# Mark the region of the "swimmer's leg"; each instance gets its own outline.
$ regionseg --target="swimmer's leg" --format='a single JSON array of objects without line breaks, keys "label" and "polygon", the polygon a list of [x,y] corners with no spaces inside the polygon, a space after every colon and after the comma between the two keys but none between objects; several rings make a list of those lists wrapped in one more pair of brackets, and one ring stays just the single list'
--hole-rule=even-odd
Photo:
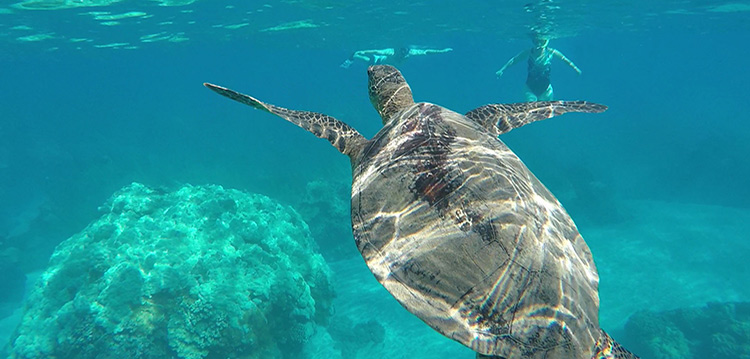
[{"label": "swimmer's leg", "polygon": [[368,62],[370,61],[370,57],[366,55],[365,55],[360,51],[356,51],[351,57],[352,61],[354,59],[358,59]]},{"label": "swimmer's leg", "polygon": [[538,100],[541,101],[552,101],[553,99],[553,88],[551,84],[550,84],[545,91],[545,92],[538,96]]},{"label": "swimmer's leg", "polygon": [[534,102],[538,101],[537,99],[537,95],[527,86],[525,86],[525,89],[524,94],[527,102]]}]

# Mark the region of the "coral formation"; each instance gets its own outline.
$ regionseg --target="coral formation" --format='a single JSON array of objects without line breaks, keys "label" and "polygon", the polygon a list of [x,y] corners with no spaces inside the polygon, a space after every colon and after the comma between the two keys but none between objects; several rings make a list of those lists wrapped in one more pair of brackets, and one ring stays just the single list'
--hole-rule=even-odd
[{"label": "coral formation", "polygon": [[710,303],[701,308],[685,308],[656,313],[648,311],[639,312],[633,315],[625,326],[626,343],[643,358],[660,359],[750,359],[750,302],[740,302],[738,303]]},{"label": "coral formation", "polygon": [[184,186],[173,192],[164,192],[135,183],[120,190],[101,209],[102,217],[59,245],[31,296],[22,321],[11,341],[10,357],[20,359],[55,358],[59,359],[170,358],[190,359],[239,358],[295,358],[317,324],[325,324],[330,316],[333,296],[329,268],[321,256],[315,253],[307,226],[295,211],[264,196],[225,189],[219,186]]}]

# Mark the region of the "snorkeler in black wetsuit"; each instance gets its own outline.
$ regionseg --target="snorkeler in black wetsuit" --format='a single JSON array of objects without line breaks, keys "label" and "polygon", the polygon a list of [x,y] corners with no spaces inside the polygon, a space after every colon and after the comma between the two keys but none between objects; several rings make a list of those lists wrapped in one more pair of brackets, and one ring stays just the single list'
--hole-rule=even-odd
[{"label": "snorkeler in black wetsuit", "polygon": [[562,60],[572,68],[580,75],[581,71],[572,61],[565,57],[562,53],[555,49],[548,47],[549,39],[545,38],[533,38],[534,46],[530,49],[525,50],[509,60],[496,74],[499,78],[508,67],[518,62],[525,57],[528,57],[528,73],[526,83],[526,97],[527,101],[547,101],[553,99],[553,89],[550,80],[550,72],[552,59],[556,56]]},{"label": "snorkeler in black wetsuit", "polygon": [[452,51],[452,48],[436,49],[430,49],[417,46],[409,46],[409,47],[366,50],[355,51],[351,56],[339,66],[343,68],[349,68],[356,58],[357,59],[362,60],[370,65],[381,64],[399,65],[405,60],[410,57],[420,55],[424,55],[436,53],[443,53]]}]

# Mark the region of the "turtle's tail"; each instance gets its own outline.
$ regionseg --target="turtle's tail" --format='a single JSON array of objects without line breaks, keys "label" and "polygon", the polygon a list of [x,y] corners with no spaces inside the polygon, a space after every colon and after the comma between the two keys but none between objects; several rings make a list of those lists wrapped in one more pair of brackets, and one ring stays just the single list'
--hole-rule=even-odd
[{"label": "turtle's tail", "polygon": [[594,356],[590,359],[639,359],[639,357],[629,351],[618,343],[603,330],[600,330],[600,337],[594,348]]}]

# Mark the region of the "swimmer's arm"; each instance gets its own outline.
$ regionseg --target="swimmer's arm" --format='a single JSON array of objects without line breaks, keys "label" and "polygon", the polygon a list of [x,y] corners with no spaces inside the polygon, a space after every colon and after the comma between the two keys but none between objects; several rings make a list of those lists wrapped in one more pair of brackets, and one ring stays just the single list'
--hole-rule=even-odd
[{"label": "swimmer's arm", "polygon": [[500,70],[496,71],[496,76],[500,77],[506,69],[525,57],[528,57],[529,53],[528,49],[521,52],[509,60],[506,64],[502,66]]},{"label": "swimmer's arm", "polygon": [[566,57],[559,51],[555,49],[551,49],[554,55],[556,56],[563,61],[572,68],[580,75],[582,72],[573,62]]}]

